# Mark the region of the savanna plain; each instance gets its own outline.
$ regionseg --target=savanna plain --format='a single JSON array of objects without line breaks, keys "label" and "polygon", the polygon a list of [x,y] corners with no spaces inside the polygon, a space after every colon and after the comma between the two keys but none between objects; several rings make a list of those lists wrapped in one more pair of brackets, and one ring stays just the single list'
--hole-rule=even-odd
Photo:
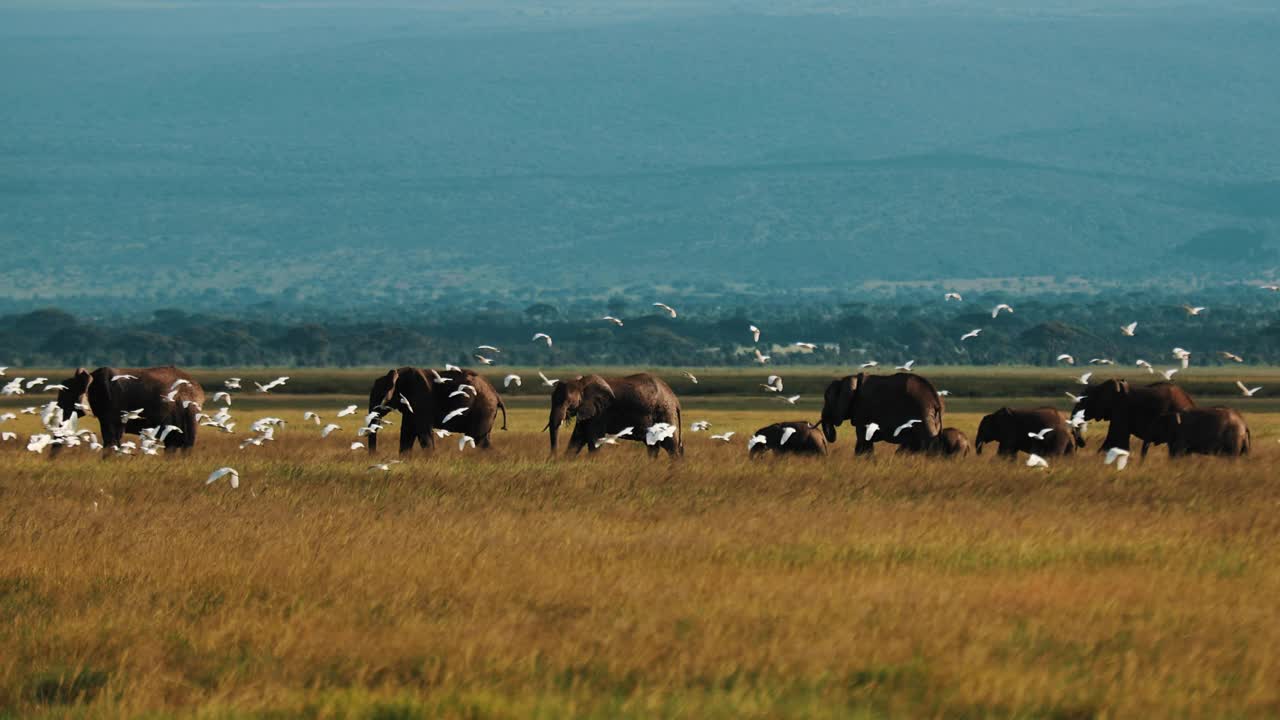
[{"label": "savanna plain", "polygon": [[[359,393],[238,397],[232,409],[244,423],[268,413],[289,421],[275,442],[239,450],[240,436],[206,431],[188,456],[102,458],[78,447],[53,458],[26,452],[16,441],[0,445],[0,716],[400,717],[1275,717],[1280,706],[1280,406],[1267,399],[1221,398],[1244,412],[1253,430],[1254,452],[1244,460],[1169,460],[1162,448],[1118,473],[1094,453],[1104,431],[1094,423],[1086,451],[1038,470],[985,454],[955,461],[899,456],[882,444],[873,458],[854,458],[847,425],[827,459],[747,458],[744,439],[770,421],[817,418],[822,395],[808,391],[796,407],[751,394],[685,397],[685,458],[650,460],[635,442],[572,459],[547,456],[546,398],[527,381],[510,400],[509,430],[496,432],[491,452],[461,451],[449,439],[382,472],[366,452],[349,450],[359,418],[325,440],[302,413],[314,409],[329,419],[346,403],[367,404]],[[981,415],[1005,404],[1070,403],[1060,392],[1022,399],[953,397],[945,421],[973,435]],[[1008,374],[1010,394],[1062,380],[1025,371]],[[686,428],[700,418],[738,434],[728,445]],[[203,481],[224,464],[240,471],[241,487]],[[998,390],[1000,371],[972,372],[973,385]],[[383,436],[378,462],[395,458],[395,426]],[[39,422],[22,415],[3,429],[31,433]],[[963,396],[964,372],[949,381]]]}]

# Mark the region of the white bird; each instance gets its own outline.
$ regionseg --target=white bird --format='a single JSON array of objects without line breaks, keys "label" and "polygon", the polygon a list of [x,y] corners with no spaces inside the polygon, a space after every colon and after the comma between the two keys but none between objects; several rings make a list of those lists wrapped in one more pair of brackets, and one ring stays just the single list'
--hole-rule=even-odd
[{"label": "white bird", "polygon": [[910,372],[914,366],[915,360],[913,359],[900,366],[895,367],[896,370],[906,372]]},{"label": "white bird", "polygon": [[451,432],[442,428],[433,428],[433,431],[436,436],[441,439],[451,436],[452,434]]},{"label": "white bird", "polygon": [[606,321],[612,323],[618,327],[622,327],[625,323],[620,319],[610,315],[607,315],[601,318],[602,321]]},{"label": "white bird", "polygon": [[785,445],[792,436],[796,431],[796,428],[792,427],[786,427],[783,431],[780,440],[779,445]]},{"label": "white bird", "polygon": [[1180,368],[1172,368],[1165,370],[1159,372],[1164,378],[1166,380],[1172,380],[1173,376],[1178,372],[1179,372]]},{"label": "white bird", "polygon": [[330,423],[325,426],[321,431],[321,437],[326,438],[333,432],[342,429],[340,425],[334,423]]},{"label": "white bird", "polygon": [[1044,440],[1048,434],[1055,430],[1051,427],[1046,427],[1037,432],[1027,432],[1028,437],[1037,439],[1038,440]]},{"label": "white bird", "polygon": [[778,398],[790,405],[795,405],[802,396],[798,394],[796,395]]},{"label": "white bird", "polygon": [[1087,422],[1085,419],[1085,410],[1079,410],[1071,416],[1071,418],[1067,421],[1070,427],[1083,429],[1087,426]]},{"label": "white bird", "polygon": [[0,415],[0,424],[9,420],[14,420],[18,417],[15,413],[7,412]]},{"label": "white bird", "polygon": [[474,449],[476,447],[475,440],[472,436],[463,434],[459,439],[458,448],[460,452],[463,451],[466,446],[469,445]]},{"label": "white bird", "polygon": [[[446,378],[433,368],[429,368],[435,382],[440,383],[448,383],[453,381],[453,378]],[[453,366],[446,365],[446,372]]]},{"label": "white bird", "polygon": [[456,390],[448,396],[453,397],[459,395],[470,398],[476,396],[478,392],[474,385],[468,384],[460,384]]},{"label": "white bird", "polygon": [[1180,347],[1175,347],[1171,352],[1172,357],[1181,361],[1181,365],[1183,369],[1187,368],[1189,364],[1190,352]]},{"label": "white bird", "polygon": [[403,462],[399,460],[392,460],[390,461],[369,466],[368,470],[372,471],[375,470],[385,472],[389,472],[391,468],[391,465],[400,464]]},{"label": "white bird", "polygon": [[231,488],[235,489],[239,487],[240,477],[238,471],[230,467],[223,467],[213,471],[208,477],[206,481],[206,485],[212,484],[223,477],[229,476],[229,481]]},{"label": "white bird", "polygon": [[1026,464],[1029,467],[1037,467],[1048,468],[1049,466],[1048,462],[1042,457],[1034,453],[1029,455]]},{"label": "white bird", "polygon": [[710,428],[711,424],[709,421],[703,420],[695,421],[691,424],[691,432],[701,432]]},{"label": "white bird", "polygon": [[27,382],[25,387],[29,390],[42,383],[48,382],[49,378],[41,376],[33,379]]},{"label": "white bird", "polygon": [[1154,369],[1152,365],[1147,361],[1143,359],[1139,359],[1135,362],[1135,366],[1145,368],[1148,373],[1154,373]]},{"label": "white bird", "polygon": [[532,338],[532,342],[536,342],[540,340],[545,341],[547,347],[551,347],[553,343],[552,339],[549,335],[545,333],[540,332],[534,334]]},{"label": "white bird", "polygon": [[17,434],[13,432],[6,431],[0,434],[0,441],[6,441],[4,442],[15,440],[18,438]]},{"label": "white bird", "polygon": [[963,298],[961,294],[957,292],[949,292],[944,295],[944,301],[949,301],[953,300],[958,301],[963,301]]},{"label": "white bird", "polygon": [[480,345],[476,347],[476,351],[477,350],[495,353],[501,354],[502,351],[498,348],[494,346],[490,345]]},{"label": "white bird", "polygon": [[68,389],[65,385],[59,384],[47,384],[42,388],[42,392],[47,392],[59,390],[64,390]]},{"label": "white bird", "polygon": [[1014,312],[1012,307],[1007,304],[1002,303],[995,306],[992,310],[992,319],[996,318],[1001,311],[1006,311],[1010,313]]},{"label": "white bird", "polygon": [[877,361],[871,360],[863,363],[859,366],[861,370],[862,369],[872,368],[878,366],[879,364]]},{"label": "white bird", "polygon": [[1198,316],[1208,308],[1202,306],[1198,307],[1194,307],[1189,305],[1184,304],[1182,307],[1188,316]]},{"label": "white bird", "polygon": [[1078,383],[1082,385],[1088,385],[1089,381],[1093,374],[1092,372],[1088,372],[1081,375],[1078,379]]},{"label": "white bird", "polygon": [[759,328],[754,325],[749,325],[749,331],[751,334],[754,342],[758,343],[760,338],[761,332]]},{"label": "white bird", "polygon": [[1120,329],[1123,335],[1129,337],[1133,337],[1137,327],[1138,323],[1136,321],[1120,327]]},{"label": "white bird", "polygon": [[362,449],[365,447],[364,443],[356,441],[351,443],[350,448],[351,451]]},{"label": "white bird", "polygon": [[1071,399],[1073,403],[1078,403],[1084,400],[1087,396],[1081,395],[1078,396],[1068,391],[1068,392],[1063,393]]},{"label": "white bird", "polygon": [[25,394],[22,384],[24,378],[15,378],[9,382],[0,390],[0,394],[7,395],[20,395]]},{"label": "white bird", "polygon": [[656,302],[652,305],[663,310],[669,314],[671,318],[677,318],[677,312],[675,309],[664,303]]},{"label": "white bird", "polygon": [[289,376],[281,376],[264,385],[256,382],[254,383],[260,393],[268,393],[273,389],[284,385],[290,378]]},{"label": "white bird", "polygon": [[1123,470],[1126,466],[1130,456],[1130,452],[1125,449],[1117,447],[1113,447],[1107,450],[1104,460],[1105,465],[1110,465],[1115,463],[1117,470]]},{"label": "white bird", "polygon": [[321,417],[318,413],[311,411],[305,411],[303,415],[304,421],[309,420],[313,421],[315,425],[319,426],[323,423]]},{"label": "white bird", "polygon": [[442,424],[446,424],[454,418],[462,415],[467,412],[469,408],[463,407],[454,410],[445,415],[441,422]]},{"label": "white bird", "polygon": [[173,382],[170,386],[169,390],[176,390],[184,385],[188,385],[192,384],[188,380],[179,378]]},{"label": "white bird", "polygon": [[815,350],[817,346],[815,343],[805,342],[793,342],[793,346],[807,351],[811,351]]},{"label": "white bird", "polygon": [[771,392],[779,392],[783,390],[783,379],[778,375],[769,375],[766,380],[766,383],[760,386]]},{"label": "white bird", "polygon": [[1060,362],[1064,362],[1069,365],[1075,365],[1075,358],[1069,354],[1064,353],[1057,356],[1056,360]]},{"label": "white bird", "polygon": [[754,354],[756,362],[760,364],[764,364],[768,362],[771,358],[771,356],[762,354],[759,349],[753,349]]},{"label": "white bird", "polygon": [[142,419],[144,409],[138,409],[134,410],[130,410],[122,411],[121,416],[122,421],[125,421]]},{"label": "white bird", "polygon": [[1253,397],[1255,393],[1261,390],[1262,386],[1255,387],[1251,389],[1245,386],[1241,381],[1237,380],[1236,383],[1237,386],[1245,397]]},{"label": "white bird", "polygon": [[224,387],[228,390],[236,390],[241,389],[241,378],[233,377],[223,381]]},{"label": "white bird", "polygon": [[1243,359],[1242,357],[1233,353],[1225,351],[1219,351],[1219,354],[1223,359],[1232,361],[1238,363],[1242,363]]},{"label": "white bird", "polygon": [[647,445],[653,446],[669,438],[674,437],[678,429],[676,426],[668,423],[657,423],[647,429],[645,439]]},{"label": "white bird", "polygon": [[618,445],[617,440],[623,437],[629,436],[634,432],[634,427],[629,426],[616,433],[607,434],[599,440],[594,443],[594,447],[599,448],[605,445]]},{"label": "white bird", "polygon": [[6,372],[9,368],[8,366],[0,366],[0,376],[4,376]]},{"label": "white bird", "polygon": [[508,374],[503,381],[504,388],[509,388],[513,382],[518,387],[522,387],[522,380],[520,376],[516,374]]},{"label": "white bird", "polygon": [[716,434],[710,435],[710,439],[715,440],[726,442],[730,442],[732,437],[736,434],[734,431],[728,431],[721,434]]},{"label": "white bird", "polygon": [[541,379],[544,386],[550,387],[554,387],[561,380],[557,379],[549,379],[543,372],[539,371],[538,374]]},{"label": "white bird", "polygon": [[949,396],[951,395],[951,391],[947,390],[943,389],[945,390],[939,390],[937,391],[939,396]]},{"label": "white bird", "polygon": [[490,365],[494,364],[495,360],[478,354],[474,354],[473,357],[484,365]]},{"label": "white bird", "polygon": [[872,438],[879,429],[881,427],[876,423],[872,422],[867,424],[865,430],[864,441],[870,442]]},{"label": "white bird", "polygon": [[180,391],[178,390],[172,390],[163,396],[167,402],[171,403],[175,402],[177,393]]},{"label": "white bird", "polygon": [[358,405],[348,405],[337,413],[336,416],[340,418],[350,416],[355,414],[358,409]]},{"label": "white bird", "polygon": [[911,428],[923,420],[918,419],[911,419],[896,428],[893,433],[893,437],[898,437],[900,433]]},{"label": "white bird", "polygon": [[683,371],[683,374],[694,384],[698,384],[698,378],[692,373],[688,371]]},{"label": "white bird", "polygon": [[1114,365],[1115,361],[1111,359],[1107,358],[1093,358],[1089,360],[1089,364],[1094,365]]},{"label": "white bird", "polygon": [[403,407],[407,409],[410,414],[415,413],[412,405],[406,396],[402,393],[400,393],[398,398]]},{"label": "white bird", "polygon": [[978,337],[982,331],[981,327],[970,331],[961,336],[960,342],[964,342],[965,340]]},{"label": "white bird", "polygon": [[753,449],[756,445],[761,444],[767,445],[767,439],[762,435],[753,435],[748,441],[748,450]]},{"label": "white bird", "polygon": [[23,408],[21,411],[22,414],[33,415],[37,414],[38,411],[36,407],[31,407]]},{"label": "white bird", "polygon": [[184,434],[182,429],[177,426],[169,424],[164,426],[159,435],[156,441],[162,444],[164,443],[168,435],[174,432],[178,432],[180,434]]},{"label": "white bird", "polygon": [[458,373],[463,372],[461,368],[455,365],[446,363],[444,367],[447,372],[453,372]]}]

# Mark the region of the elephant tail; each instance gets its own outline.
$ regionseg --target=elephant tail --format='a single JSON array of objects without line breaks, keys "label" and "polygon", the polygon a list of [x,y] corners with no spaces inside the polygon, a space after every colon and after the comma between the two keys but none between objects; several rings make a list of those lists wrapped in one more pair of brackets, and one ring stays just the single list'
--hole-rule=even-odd
[{"label": "elephant tail", "polygon": [[507,423],[507,412],[504,404],[500,399],[498,402],[498,408],[501,410],[503,418],[503,425],[501,430],[506,431],[508,430]]},{"label": "elephant tail", "polygon": [[1241,455],[1248,455],[1251,449],[1252,444],[1251,435],[1251,430],[1246,427],[1245,432],[1244,443],[1241,451]]}]

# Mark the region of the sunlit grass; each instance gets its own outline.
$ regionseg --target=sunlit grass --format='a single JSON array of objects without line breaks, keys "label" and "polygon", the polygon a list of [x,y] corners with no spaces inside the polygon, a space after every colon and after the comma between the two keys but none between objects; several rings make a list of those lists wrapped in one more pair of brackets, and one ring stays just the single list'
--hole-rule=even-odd
[{"label": "sunlit grass", "polygon": [[[847,434],[826,460],[746,460],[746,433],[775,420],[816,417],[817,398],[794,408],[761,398],[686,403],[685,422],[703,418],[738,435],[730,446],[687,432],[685,459],[651,461],[632,443],[573,460],[548,458],[542,407],[520,401],[491,453],[459,452],[449,441],[384,473],[368,470],[368,454],[348,450],[356,422],[324,441],[300,413],[315,408],[328,417],[355,397],[252,398],[233,407],[243,423],[268,413],[290,421],[275,444],[238,451],[238,436],[206,432],[188,457],[102,459],[74,450],[54,460],[0,444],[0,708],[16,716],[170,713],[310,715],[320,717],[783,717],[1275,715],[1280,712],[1280,475],[1280,417],[1243,409],[1254,430],[1255,453],[1245,460],[1170,462],[1161,451],[1117,474],[1090,450],[1039,472],[986,455],[957,463],[896,456],[882,448],[873,459],[854,459]],[[221,464],[241,470],[241,488],[203,482]],[[981,408],[946,418],[972,435]],[[378,457],[394,458],[394,427]],[[23,415],[16,427],[30,433],[34,420]]]}]

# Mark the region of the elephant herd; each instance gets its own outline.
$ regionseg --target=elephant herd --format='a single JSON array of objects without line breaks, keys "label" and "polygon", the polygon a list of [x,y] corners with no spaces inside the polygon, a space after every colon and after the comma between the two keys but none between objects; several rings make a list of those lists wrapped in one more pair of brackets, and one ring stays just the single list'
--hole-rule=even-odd
[{"label": "elephant herd", "polygon": [[[1167,444],[1171,458],[1187,454],[1245,455],[1252,444],[1248,427],[1239,412],[1225,407],[1199,408],[1183,389],[1168,381],[1137,387],[1123,380],[1107,380],[1087,387],[1069,417],[1054,408],[1002,408],[982,418],[973,444],[959,429],[943,426],[944,400],[929,380],[915,373],[901,372],[892,375],[852,374],[832,381],[826,388],[819,422],[793,421],[776,423],[756,430],[749,445],[753,457],[766,453],[824,455],[837,439],[837,427],[850,423],[856,455],[870,454],[879,441],[899,446],[899,451],[958,458],[996,442],[999,456],[1016,457],[1019,452],[1049,457],[1070,454],[1085,446],[1082,421],[1106,421],[1110,424],[1100,450],[1129,447],[1131,436],[1141,440],[1143,457],[1152,444]],[[647,372],[618,377],[591,375],[553,382],[546,430],[552,454],[558,450],[561,426],[574,422],[566,447],[573,455],[622,440],[645,442],[652,457],[664,450],[673,458],[684,453],[684,430],[680,399],[665,381]],[[166,450],[194,447],[205,392],[191,375],[172,366],[143,369],[81,369],[61,384],[57,404],[64,418],[92,413],[99,421],[104,447],[119,446],[124,434],[170,424],[176,429],[163,440]],[[401,413],[399,451],[433,447],[438,430],[470,436],[478,448],[489,448],[499,413],[506,431],[506,408],[497,389],[475,371],[451,367],[444,371],[403,366],[377,378],[370,391],[367,418],[369,452],[376,451],[379,422],[392,411]]]}]

